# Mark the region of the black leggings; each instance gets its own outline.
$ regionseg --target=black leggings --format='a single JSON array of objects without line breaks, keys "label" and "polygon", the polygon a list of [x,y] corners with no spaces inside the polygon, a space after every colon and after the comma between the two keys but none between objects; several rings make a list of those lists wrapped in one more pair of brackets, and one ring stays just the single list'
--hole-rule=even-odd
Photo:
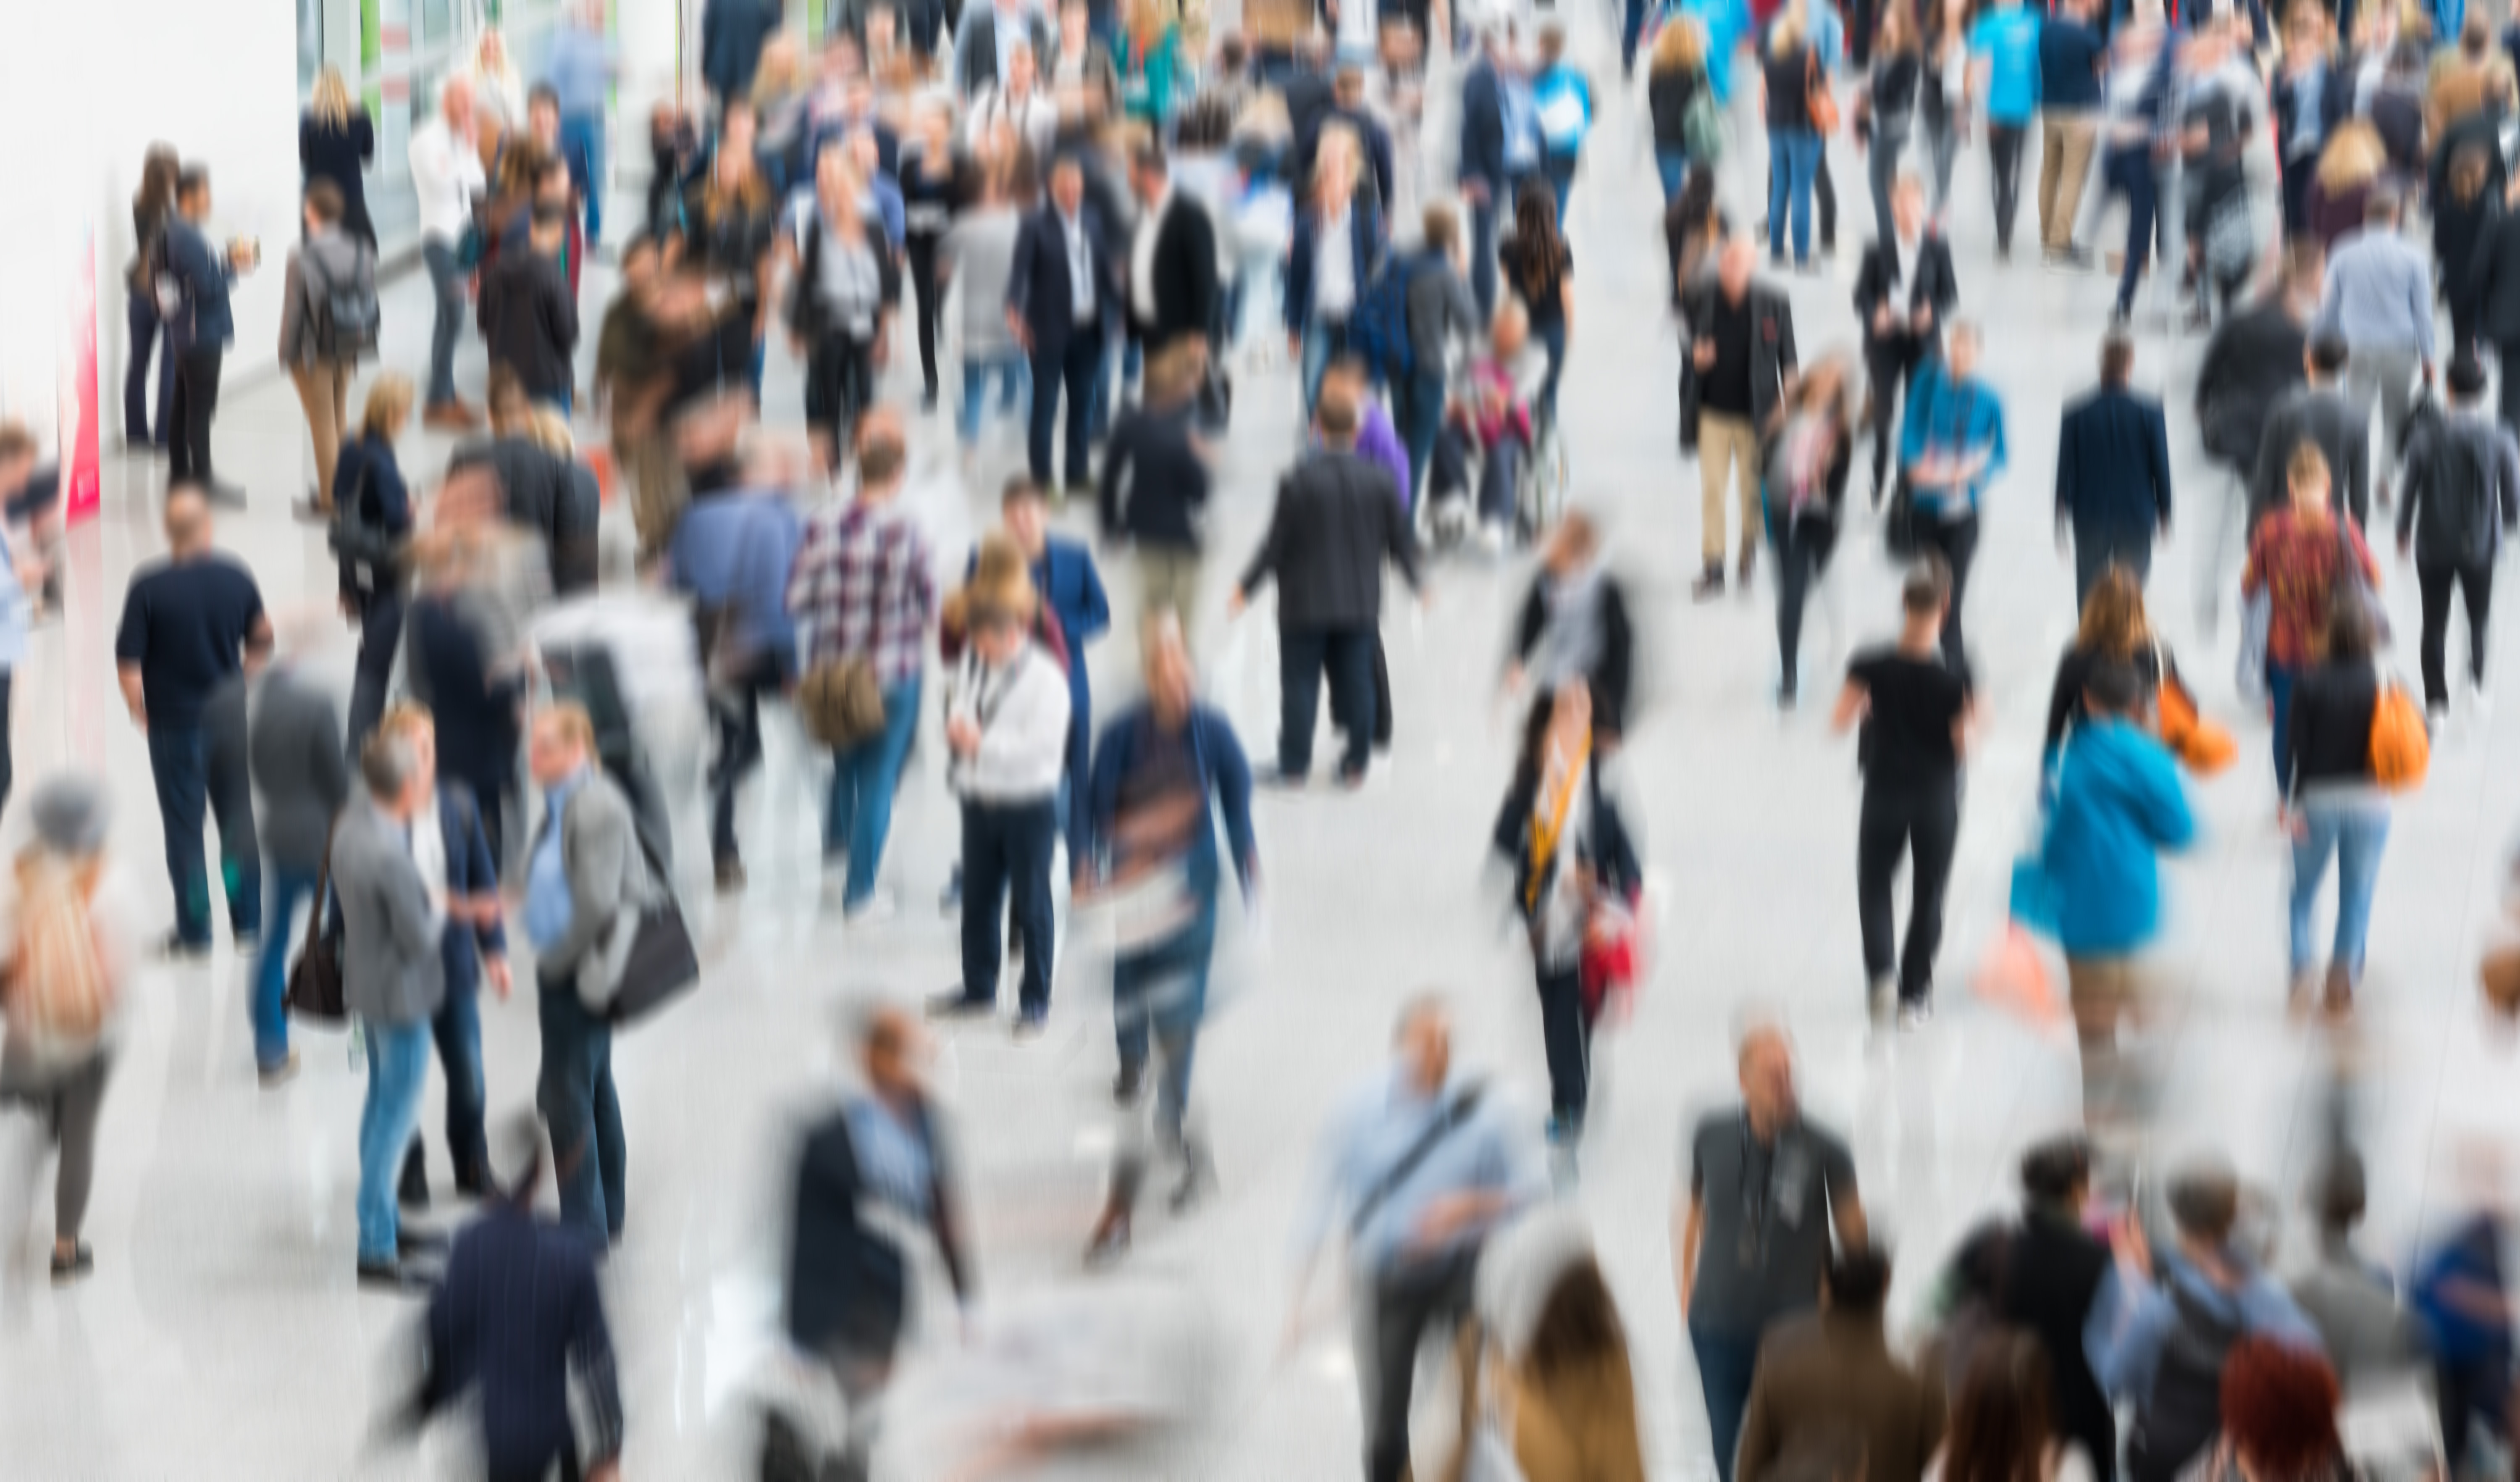
[{"label": "black leggings", "polygon": [[2449,694],[2446,666],[2447,636],[2452,584],[2456,584],[2468,617],[2470,675],[2481,687],[2484,677],[2494,568],[2491,561],[2468,565],[2417,562],[2417,574],[2421,603],[2421,666],[2427,706],[2448,704]]},{"label": "black leggings", "polygon": [[921,235],[909,236],[906,245],[917,325],[917,338],[925,394],[931,398],[938,393],[939,383],[936,356],[936,333],[944,296],[935,277],[938,239]]},{"label": "black leggings", "polygon": [[1942,556],[1950,567],[1951,581],[1947,616],[1941,633],[1941,646],[1946,659],[1955,670],[1965,673],[1962,626],[1963,597],[1979,535],[1979,517],[1973,513],[1955,522],[1928,518],[1919,521],[1923,543]]},{"label": "black leggings", "polygon": [[[1862,805],[1858,843],[1859,910],[1868,981],[1877,982],[1890,976],[1896,963],[1901,1004],[1919,1004],[1930,995],[1933,962],[1942,934],[1943,902],[1957,839],[1958,802],[1956,786],[1909,794],[1868,786]],[[1913,856],[1912,908],[1904,951],[1897,951],[1891,888],[1903,855]]]}]

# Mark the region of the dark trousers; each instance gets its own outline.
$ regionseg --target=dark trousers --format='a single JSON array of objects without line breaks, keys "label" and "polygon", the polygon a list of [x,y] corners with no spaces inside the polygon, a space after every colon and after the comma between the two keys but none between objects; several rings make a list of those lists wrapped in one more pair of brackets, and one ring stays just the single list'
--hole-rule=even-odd
[{"label": "dark trousers", "polygon": [[[1868,787],[1862,804],[1858,841],[1859,910],[1868,981],[1888,978],[1896,962],[1901,1003],[1922,1003],[1930,993],[1933,962],[1942,932],[1943,901],[1957,839],[1958,804],[1957,790],[1947,789],[1914,795],[1885,795],[1881,789]],[[1903,854],[1913,860],[1912,906],[1904,952],[1894,952],[1896,937],[1892,898],[1893,882]]]},{"label": "dark trousers", "polygon": [[1823,572],[1838,532],[1825,518],[1812,516],[1795,519],[1779,530],[1774,545],[1778,571],[1778,628],[1781,676],[1780,693],[1792,696],[1798,688],[1799,642],[1810,588]]},{"label": "dark trousers", "polygon": [[2435,1363],[2437,1402],[2445,1457],[2453,1477],[2472,1449],[2471,1427],[2481,1426],[2491,1437],[2501,1438],[2507,1435],[2506,1414],[2511,1395],[2511,1362],[2507,1355]]},{"label": "dark trousers", "polygon": [[1761,1332],[1732,1333],[1705,1328],[1692,1322],[1688,1325],[1688,1334],[1700,1378],[1719,1482],[1732,1482],[1735,1453],[1756,1368]]},{"label": "dark trousers", "polygon": [[1290,629],[1280,632],[1282,701],[1279,764],[1282,776],[1300,779],[1310,772],[1319,691],[1326,671],[1332,694],[1333,718],[1349,721],[1340,766],[1341,777],[1361,778],[1367,770],[1376,712],[1372,662],[1377,637],[1372,627]]},{"label": "dark trousers", "polygon": [[2447,704],[2449,696],[2446,672],[2446,642],[2452,584],[2457,586],[2468,618],[2470,676],[2481,687],[2484,679],[2494,568],[2490,561],[2469,565],[2418,562],[2417,573],[2421,604],[2421,665],[2427,706]]},{"label": "dark trousers", "polygon": [[2452,300],[2447,304],[2452,330],[2453,358],[2476,355],[2481,345],[2482,303]]},{"label": "dark trousers", "polygon": [[736,805],[742,781],[763,759],[759,710],[763,695],[779,686],[777,661],[764,654],[724,690],[712,690],[708,702],[715,735],[715,752],[707,775],[712,803],[711,833],[713,862],[723,864],[741,858],[735,828]]},{"label": "dark trousers", "polygon": [[964,993],[970,1003],[995,1005],[1002,964],[1000,919],[1012,907],[1012,925],[1025,950],[1018,1008],[1027,1018],[1047,1014],[1055,943],[1051,871],[1057,825],[1055,798],[996,804],[966,798],[962,805],[962,854],[964,876],[961,924]]},{"label": "dark trousers", "polygon": [[210,940],[208,873],[204,862],[203,830],[206,815],[214,810],[220,833],[221,871],[233,933],[251,937],[260,926],[259,861],[255,852],[248,778],[210,775],[207,732],[152,722],[146,734],[161,821],[166,863],[175,900],[177,934],[187,944],[205,947]]},{"label": "dark trousers", "polygon": [[563,1225],[582,1233],[600,1252],[622,1234],[626,1211],[626,1145],[610,1059],[611,1025],[588,1010],[577,996],[573,972],[562,981],[544,977],[537,986],[542,1044],[536,1101],[548,1128]]},{"label": "dark trousers", "polygon": [[2156,171],[2147,150],[2109,148],[2104,153],[2102,171],[2102,194],[2125,194],[2129,214],[2124,266],[2116,306],[2121,316],[2131,312],[2138,284],[2146,264],[2153,241],[2157,199]]},{"label": "dark trousers", "polygon": [[1990,122],[1987,128],[1993,187],[1993,202],[1998,244],[2002,250],[2009,250],[2019,203],[2021,167],[2027,125]]},{"label": "dark trousers", "polygon": [[1410,1472],[1409,1419],[1418,1349],[1430,1328],[1449,1331],[1470,1311],[1477,1253],[1468,1251],[1377,1277],[1361,1302],[1360,1376],[1366,1419],[1368,1482],[1398,1482]]},{"label": "dark trousers", "polygon": [[175,385],[169,416],[174,426],[168,433],[170,478],[211,481],[214,476],[210,449],[210,428],[216,410],[223,351],[217,346],[192,348],[178,357]]},{"label": "dark trousers", "polygon": [[1621,45],[1623,70],[1632,74],[1647,8],[1643,0],[1625,0],[1622,19]]},{"label": "dark trousers", "polygon": [[2077,527],[2074,534],[2078,609],[2112,564],[2126,566],[2136,577],[2139,585],[2147,582],[2152,553],[2152,536],[2149,527],[2140,530]]},{"label": "dark trousers", "polygon": [[1941,635],[1941,646],[1946,658],[1957,670],[1964,663],[1962,625],[1963,603],[1968,575],[1979,537],[1979,518],[1974,513],[1957,521],[1922,520],[1923,543],[1943,556],[1952,572],[1948,613]]},{"label": "dark trousers", "polygon": [[[2498,375],[2499,418],[2505,427],[2520,428],[2520,375]],[[2503,367],[2520,367],[2520,339],[2498,340],[2495,345],[2498,364]]]},{"label": "dark trousers", "polygon": [[[446,1083],[445,1136],[459,1190],[476,1193],[486,1190],[489,1164],[485,1129],[486,1097],[480,1040],[477,982],[450,977],[445,997],[430,1025],[436,1055]],[[422,1142],[415,1137],[407,1161],[416,1162],[422,1158]]]},{"label": "dark trousers", "polygon": [[1871,428],[1874,444],[1872,478],[1876,504],[1884,486],[1907,386],[1932,345],[1931,339],[1901,330],[1884,336],[1866,336],[1865,356],[1871,400]]},{"label": "dark trousers", "polygon": [[487,1482],[581,1482],[583,1475],[573,1449],[563,1448],[555,1459],[532,1466],[492,1465],[486,1473]]},{"label": "dark trousers", "polygon": [[1498,281],[1497,246],[1502,193],[1504,209],[1510,209],[1513,182],[1492,183],[1489,195],[1471,204],[1473,241],[1471,247],[1470,287],[1482,325],[1492,323],[1496,304]]},{"label": "dark trousers", "polygon": [[1028,443],[1029,469],[1035,483],[1048,487],[1052,477],[1052,436],[1063,387],[1066,407],[1065,477],[1067,483],[1081,485],[1089,479],[1089,421],[1104,337],[1097,328],[1072,334],[1061,350],[1053,354],[1037,348],[1030,353],[1033,383]]},{"label": "dark trousers", "polygon": [[936,356],[936,331],[945,294],[935,277],[938,239],[922,235],[910,237],[906,244],[917,329],[917,338],[924,393],[931,398],[938,394],[939,382]]},{"label": "dark trousers", "polygon": [[1551,1084],[1552,1119],[1580,1129],[1589,1104],[1591,1040],[1597,1016],[1585,1006],[1578,964],[1570,962],[1558,968],[1541,965],[1537,969],[1537,985],[1541,1008],[1545,1050]]},{"label": "dark trousers", "polygon": [[1428,469],[1441,426],[1445,395],[1445,379],[1440,366],[1431,369],[1420,367],[1405,380],[1394,381],[1390,385],[1397,427],[1410,457],[1412,488],[1404,492],[1412,510],[1424,490]]},{"label": "dark trousers", "polygon": [[408,600],[401,588],[390,585],[368,597],[361,613],[361,629],[347,717],[346,753],[355,763],[364,742],[381,720],[385,705],[395,651],[400,647]]},{"label": "dark trousers", "polygon": [[852,446],[857,420],[873,402],[876,388],[871,340],[861,341],[838,330],[821,335],[809,350],[806,369],[805,417],[808,429],[824,433],[832,442],[835,464],[846,458]]},{"label": "dark trousers", "polygon": [[0,667],[0,815],[5,815],[5,807],[14,787],[14,763],[12,687],[13,670]]},{"label": "dark trousers", "polygon": [[[124,390],[124,434],[134,444],[150,444],[154,433],[157,446],[166,447],[169,433],[168,418],[175,376],[175,357],[161,344],[164,337],[156,300],[148,294],[134,291],[128,294],[128,355]],[[148,396],[149,370],[154,350],[158,364],[154,421]]]}]

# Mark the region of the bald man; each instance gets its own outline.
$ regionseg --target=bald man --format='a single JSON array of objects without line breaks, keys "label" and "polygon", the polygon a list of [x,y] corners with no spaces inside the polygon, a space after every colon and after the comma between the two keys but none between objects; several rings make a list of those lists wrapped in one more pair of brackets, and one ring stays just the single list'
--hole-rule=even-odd
[{"label": "bald man", "polygon": [[250,794],[245,776],[213,778],[206,713],[212,695],[225,681],[260,664],[272,646],[272,629],[254,579],[243,565],[215,550],[210,510],[201,483],[183,480],[170,487],[162,516],[168,555],[134,571],[114,645],[119,682],[133,722],[146,732],[176,906],[176,923],[166,947],[173,956],[198,958],[210,948],[208,878],[203,857],[202,820],[210,797],[219,797],[223,876],[233,936],[241,949],[255,941],[259,918],[259,865],[252,840],[249,805],[241,811],[234,800]]}]

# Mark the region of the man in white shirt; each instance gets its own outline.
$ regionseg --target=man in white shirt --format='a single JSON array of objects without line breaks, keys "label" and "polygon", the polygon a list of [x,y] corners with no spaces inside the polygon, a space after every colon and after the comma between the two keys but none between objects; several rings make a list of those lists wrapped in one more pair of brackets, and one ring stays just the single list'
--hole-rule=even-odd
[{"label": "man in white shirt", "polygon": [[1029,42],[1016,38],[1008,47],[1009,64],[1003,82],[989,85],[970,105],[966,144],[970,151],[978,153],[1001,122],[1011,124],[1037,161],[1049,160],[1055,151],[1058,119],[1055,101],[1038,87],[1038,61]]},{"label": "man in white shirt", "polygon": [[418,199],[425,259],[435,295],[430,365],[423,423],[431,429],[467,431],[480,426],[480,414],[458,398],[453,378],[453,352],[464,322],[469,274],[458,260],[458,247],[472,217],[473,202],[487,191],[474,128],[472,88],[469,80],[455,76],[442,85],[437,115],[413,135],[409,148],[409,168]]}]

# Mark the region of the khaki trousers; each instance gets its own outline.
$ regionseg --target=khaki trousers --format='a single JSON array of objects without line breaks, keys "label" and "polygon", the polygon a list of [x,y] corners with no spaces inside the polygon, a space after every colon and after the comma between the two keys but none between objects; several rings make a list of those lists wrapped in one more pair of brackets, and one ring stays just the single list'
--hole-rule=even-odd
[{"label": "khaki trousers", "polygon": [[1726,485],[1737,465],[1742,551],[1746,556],[1757,548],[1759,524],[1758,442],[1750,420],[1711,411],[1701,411],[1698,449],[1702,503],[1702,556],[1710,570],[1723,567],[1727,551]]},{"label": "khaki trousers", "polygon": [[347,398],[354,366],[319,363],[313,366],[291,366],[290,371],[308,423],[315,458],[318,504],[329,505],[334,497],[333,476],[347,421]]},{"label": "khaki trousers", "polygon": [[2096,120],[2089,111],[2042,113],[2042,162],[2038,197],[2042,245],[2048,251],[2061,251],[2072,246],[2072,234],[2096,138]]},{"label": "khaki trousers", "polygon": [[1170,610],[1175,614],[1187,646],[1197,614],[1203,561],[1200,551],[1190,548],[1139,544],[1135,553],[1141,592],[1141,622],[1150,621],[1159,611]]}]

